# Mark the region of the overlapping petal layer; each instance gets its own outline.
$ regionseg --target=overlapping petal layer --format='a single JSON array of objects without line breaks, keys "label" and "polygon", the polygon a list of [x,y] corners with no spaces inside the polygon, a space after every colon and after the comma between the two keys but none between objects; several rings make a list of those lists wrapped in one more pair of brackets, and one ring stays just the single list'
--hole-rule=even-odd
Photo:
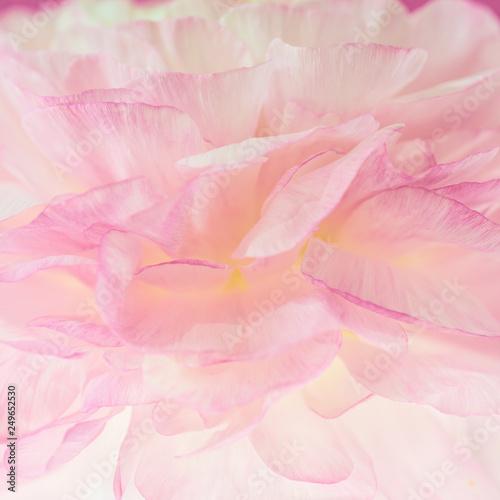
[{"label": "overlapping petal layer", "polygon": [[[37,482],[70,469],[120,422],[113,449],[94,466],[108,498],[172,499],[420,500],[431,488],[435,499],[497,499],[498,468],[485,444],[492,443],[500,408],[499,350],[500,217],[499,22],[488,10],[468,1],[435,0],[412,14],[397,2],[384,0],[269,2],[173,0],[141,8],[125,1],[80,0],[46,13],[47,22],[28,35],[23,23],[27,13],[16,9],[0,18],[0,373],[19,393],[18,470],[32,499]],[[92,488],[84,474],[80,483],[61,482],[53,492],[66,500]],[[0,414],[5,422],[8,407],[2,398]]]}]

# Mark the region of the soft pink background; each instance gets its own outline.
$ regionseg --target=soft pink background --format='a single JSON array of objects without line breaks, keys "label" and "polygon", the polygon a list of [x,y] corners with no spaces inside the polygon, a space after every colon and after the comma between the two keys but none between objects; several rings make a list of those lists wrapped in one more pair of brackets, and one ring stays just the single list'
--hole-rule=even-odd
[{"label": "soft pink background", "polygon": [[[39,0],[0,0],[0,9],[5,7],[10,6],[17,4],[22,4],[34,6],[42,2]],[[500,15],[500,0],[476,0],[480,3],[488,5]],[[405,0],[405,3],[412,9],[417,7],[423,4],[427,0]],[[146,0],[137,0],[140,1],[148,1]]]}]

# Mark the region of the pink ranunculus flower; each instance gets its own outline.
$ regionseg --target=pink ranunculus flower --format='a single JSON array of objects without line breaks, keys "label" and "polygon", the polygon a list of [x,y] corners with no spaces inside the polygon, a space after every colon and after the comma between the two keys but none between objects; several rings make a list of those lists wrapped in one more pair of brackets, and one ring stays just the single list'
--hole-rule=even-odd
[{"label": "pink ranunculus flower", "polygon": [[[0,39],[0,319],[2,476],[21,499],[270,500],[498,500],[500,492],[500,162],[500,21],[487,9],[469,0],[434,0],[411,14],[396,0],[309,0],[271,3],[224,0],[173,0],[142,7],[123,1],[74,0],[57,9],[49,2],[37,13],[14,8],[2,16]],[[12,385],[16,409],[7,401],[7,391]]]}]

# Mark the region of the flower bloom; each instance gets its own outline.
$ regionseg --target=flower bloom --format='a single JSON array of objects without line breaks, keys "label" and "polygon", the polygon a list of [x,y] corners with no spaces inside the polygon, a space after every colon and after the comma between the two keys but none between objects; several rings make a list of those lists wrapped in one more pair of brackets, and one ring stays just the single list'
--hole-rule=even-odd
[{"label": "flower bloom", "polygon": [[[99,498],[166,500],[347,500],[498,499],[498,451],[500,444],[500,160],[500,32],[498,19],[486,8],[465,0],[435,0],[411,14],[396,0],[310,0],[268,3],[227,0],[174,0],[143,7],[122,1],[77,0],[57,9],[48,1],[38,13],[14,9],[0,19],[0,303],[1,379],[16,388],[16,484],[21,499],[64,500]],[[7,402],[2,394],[0,421],[7,421]],[[2,463],[2,475],[9,471],[8,450]]]}]

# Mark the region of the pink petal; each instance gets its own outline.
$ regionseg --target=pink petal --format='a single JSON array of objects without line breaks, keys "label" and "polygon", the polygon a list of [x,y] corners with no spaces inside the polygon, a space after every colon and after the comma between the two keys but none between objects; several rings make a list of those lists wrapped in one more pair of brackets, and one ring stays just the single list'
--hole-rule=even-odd
[{"label": "pink petal", "polygon": [[447,164],[436,165],[432,168],[428,170],[415,181],[410,184],[415,187],[423,187],[435,189],[460,182],[467,179],[472,179],[492,161],[496,156],[498,152],[498,147],[492,150],[482,153],[473,154],[460,161]]},{"label": "pink petal", "polygon": [[500,178],[486,182],[462,182],[457,184],[436,189],[436,192],[443,196],[457,201],[479,212],[484,214],[484,208],[491,207],[496,205],[500,196]]},{"label": "pink petal", "polygon": [[[196,125],[186,114],[169,107],[153,107],[142,104],[93,103],[55,106],[34,111],[25,118],[25,126],[31,138],[52,162],[60,179],[67,176],[81,183],[87,188],[93,188],[106,183],[120,181],[141,175],[146,175],[167,192],[179,187],[183,182],[174,167],[176,161],[186,156],[200,152],[204,147]],[[54,135],[61,140],[53,141]]]},{"label": "pink petal", "polygon": [[199,73],[206,74],[223,72],[242,67],[248,67],[253,66],[254,60],[249,50],[241,40],[232,34],[230,30],[213,21],[198,17],[182,17],[180,18],[166,19],[159,22],[141,21],[131,23],[125,28],[127,32],[136,34],[141,40],[146,40],[154,46],[161,55],[166,71],[174,73]]},{"label": "pink petal", "polygon": [[[421,92],[402,97],[377,106],[372,114],[384,125],[390,125],[394,123],[405,123],[403,138],[407,140],[416,138],[430,139],[434,145],[443,143],[448,147],[452,147],[446,144],[450,134],[456,131],[470,129],[483,129],[495,128],[500,125],[500,121],[494,110],[498,107],[498,82],[500,73],[496,70],[485,75],[481,74],[472,77],[443,84]],[[464,107],[466,102],[468,110]]]},{"label": "pink petal", "polygon": [[[161,201],[165,196],[152,182],[144,178],[136,178],[94,189],[84,194],[54,199],[35,220],[24,226],[8,231],[4,231],[0,237],[3,251],[11,253],[58,254],[65,252],[79,252],[97,246],[102,235],[96,228],[97,224],[102,227],[122,227],[134,213],[143,211]],[[94,228],[94,235],[89,229]]]},{"label": "pink petal", "polygon": [[236,34],[250,47],[255,58],[259,63],[265,60],[267,50],[273,39],[278,38],[291,45],[298,47],[308,47],[323,46],[348,41],[352,32],[350,28],[345,22],[346,12],[330,12],[318,9],[305,8],[299,5],[289,5],[274,3],[266,3],[262,4],[246,4],[238,5],[228,11],[221,17],[220,22],[229,28]]},{"label": "pink petal", "polygon": [[122,87],[137,74],[130,67],[119,63],[112,58],[103,54],[75,55],[63,52],[49,51],[29,52],[0,53],[5,74],[19,89],[30,91],[41,96],[60,96],[70,94],[75,94],[92,89],[109,89]]},{"label": "pink petal", "polygon": [[[466,1],[438,0],[428,3],[412,14],[412,29],[409,45],[425,49],[430,56],[419,78],[410,86],[410,90],[426,88],[439,83],[455,79],[470,74],[470,66],[476,57],[476,53],[483,43],[490,39],[498,36],[500,32],[498,22],[493,13],[478,3]],[[476,71],[478,73],[493,66],[486,66]]]},{"label": "pink petal", "polygon": [[335,112],[345,119],[367,112],[376,105],[395,95],[416,77],[422,69],[426,56],[425,52],[420,49],[404,49],[372,44],[348,44],[314,48],[293,47],[277,40],[271,44],[269,51],[275,70],[273,77],[274,84],[268,107],[282,109],[287,101],[293,100],[317,113]]},{"label": "pink petal", "polygon": [[94,408],[148,404],[156,402],[160,399],[159,395],[152,390],[144,383],[141,370],[132,370],[122,372],[116,371],[105,373],[89,381],[85,387],[82,396],[82,411],[86,412]]},{"label": "pink petal", "polygon": [[[241,141],[253,136],[258,123],[261,109],[267,93],[271,68],[267,62],[254,67],[238,69],[222,73],[202,75],[197,75],[178,73],[152,73],[151,90],[146,93],[147,103],[159,106],[173,106],[189,115],[197,124],[203,137],[215,146],[220,146]],[[141,77],[127,84],[127,88],[142,88]],[[239,113],[234,113],[235,108],[239,109]]]},{"label": "pink petal", "polygon": [[303,176],[297,181],[291,180],[273,199],[268,205],[266,210],[259,221],[246,236],[234,253],[235,258],[268,256],[285,251],[295,246],[316,230],[318,224],[334,210],[365,161],[379,149],[383,147],[388,138],[399,129],[395,126],[383,130],[362,142],[348,154],[339,160]]},{"label": "pink petal", "polygon": [[101,411],[96,414],[85,415],[79,414],[72,418],[64,419],[18,440],[18,449],[19,465],[17,469],[19,476],[29,478],[46,474],[51,470],[60,466],[73,458],[99,436],[110,417],[118,412]]},{"label": "pink petal", "polygon": [[88,343],[105,347],[116,347],[121,343],[107,326],[75,320],[57,317],[43,316],[30,321],[28,326],[37,327],[43,327],[51,329],[82,340]]},{"label": "pink petal", "polygon": [[[67,411],[78,397],[88,369],[93,370],[88,364],[88,360],[76,359],[66,359],[48,355],[22,352],[3,346],[2,351],[2,378],[9,381],[9,384],[15,385],[18,395],[24,395],[17,398],[17,411],[19,416],[16,436],[22,437],[46,425],[50,425]],[[7,406],[6,401],[0,407],[0,414],[5,421],[7,417]],[[51,459],[47,455],[46,460]]]},{"label": "pink petal", "polygon": [[41,270],[57,267],[63,267],[82,266],[88,268],[90,272],[97,270],[97,263],[95,260],[71,255],[61,255],[57,256],[34,260],[17,262],[0,266],[0,282],[14,282],[22,280],[36,273]]},{"label": "pink petal", "polygon": [[[497,252],[500,248],[500,227],[485,217],[458,202],[422,188],[402,187],[381,193],[363,203],[345,223],[346,236],[357,244],[370,242],[375,246],[381,242],[386,247],[388,241],[404,246],[409,240],[416,239],[443,243],[448,243],[483,252]],[[376,220],[372,215],[376,213]]]},{"label": "pink petal", "polygon": [[[470,441],[478,429],[489,423],[494,429],[497,425],[492,417],[487,424],[484,417],[467,419],[443,414],[427,406],[410,404],[395,403],[383,398],[374,396],[367,402],[357,406],[345,415],[344,423],[354,431],[366,450],[373,459],[377,484],[377,497],[384,500],[401,499],[409,499],[421,493],[425,495],[434,490],[433,497],[437,500],[447,500],[451,498],[459,500],[468,500],[477,494],[477,498],[494,498],[496,494],[496,473],[486,472],[479,459],[479,455],[466,444],[468,438],[472,448],[486,451],[495,448],[493,440],[498,439],[495,433],[489,435],[490,439],[486,445],[482,446]],[[411,450],[411,453],[401,453],[401,449]],[[394,470],[399,470],[398,474],[394,474]],[[435,488],[435,483],[441,486]]]},{"label": "pink petal", "polygon": [[[309,410],[299,398],[291,398],[274,405],[266,414],[262,421],[252,433],[250,439],[258,454],[267,465],[277,473],[289,479],[311,483],[331,484],[345,480],[352,472],[352,463],[339,435],[329,423],[317,418],[314,413]],[[283,462],[287,465],[279,467],[274,464]],[[284,460],[287,455],[288,461]]]},{"label": "pink petal", "polygon": [[496,338],[471,338],[464,336],[419,332],[413,336],[411,347],[408,354],[399,349],[381,350],[349,337],[345,337],[340,356],[356,380],[371,391],[393,400],[430,405],[444,412],[463,416],[473,414],[489,415],[500,406],[499,371],[496,361],[500,347],[500,341]]},{"label": "pink petal", "polygon": [[330,366],[316,379],[303,388],[303,393],[304,401],[309,408],[323,418],[332,419],[337,417],[369,397],[373,394],[365,386],[360,384],[351,374],[343,362],[340,357],[336,357]]},{"label": "pink petal", "polygon": [[[201,366],[230,361],[257,360],[280,354],[287,349],[341,324],[336,318],[322,292],[315,290],[303,279],[282,267],[279,259],[266,270],[267,285],[247,289],[226,289],[236,269],[199,261],[172,261],[137,270],[141,255],[132,238],[122,233],[110,233],[105,236],[101,250],[101,270],[97,287],[97,295],[113,297],[111,302],[103,304],[102,316],[124,342],[143,352],[175,353],[186,356],[192,365]],[[252,269],[243,269],[246,281],[259,280],[257,265]],[[374,331],[373,327],[367,327],[368,332]]]},{"label": "pink petal", "polygon": [[[354,303],[368,309],[405,322],[429,326],[440,327],[445,331],[468,332],[478,335],[498,336],[499,322],[474,292],[446,272],[438,269],[442,264],[426,270],[416,267],[398,265],[357,255],[337,247],[332,247],[329,257],[320,261],[314,271],[310,274],[314,283],[321,287],[325,287]],[[309,244],[305,258],[313,252],[316,244],[314,238]]]},{"label": "pink petal", "polygon": [[270,393],[294,388],[307,382],[323,371],[331,362],[339,347],[340,338],[338,333],[328,332],[317,336],[313,339],[299,343],[282,353],[266,359],[219,364],[203,368],[182,367],[173,362],[166,362],[163,356],[147,356],[144,361],[146,381],[164,392],[165,397],[184,406],[208,412],[219,412],[247,404]]},{"label": "pink petal", "polygon": [[153,408],[151,417],[155,430],[162,435],[167,436],[174,436],[186,432],[190,432],[204,430],[205,426],[202,418],[197,411],[189,408],[185,408],[180,405],[181,404],[161,401]]},{"label": "pink petal", "polygon": [[161,56],[156,47],[148,41],[141,38],[128,29],[126,24],[115,26],[90,26],[82,24],[72,26],[72,28],[65,31],[59,31],[56,40],[52,43],[57,47],[64,47],[64,51],[81,54],[102,52],[124,65],[141,68],[155,69],[161,71],[166,69]]}]

